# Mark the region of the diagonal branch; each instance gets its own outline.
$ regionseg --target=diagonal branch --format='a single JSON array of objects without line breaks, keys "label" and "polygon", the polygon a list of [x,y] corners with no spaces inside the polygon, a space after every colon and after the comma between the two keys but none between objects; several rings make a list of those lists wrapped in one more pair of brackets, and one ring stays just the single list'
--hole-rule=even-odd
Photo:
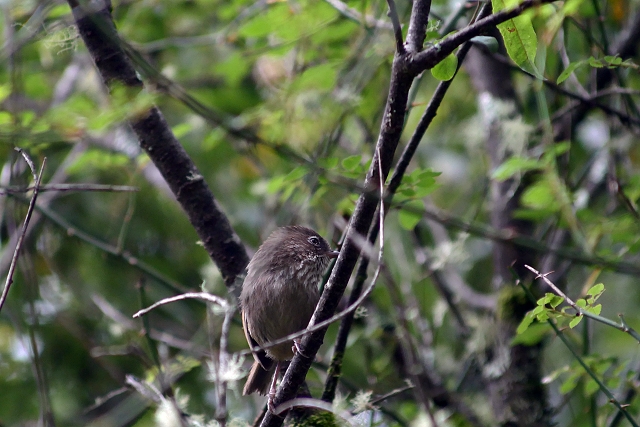
[{"label": "diagonal branch", "polygon": [[520,15],[523,11],[539,5],[552,2],[554,0],[525,0],[516,7],[511,9],[501,11],[484,18],[452,35],[446,38],[432,47],[416,54],[413,58],[411,66],[414,73],[419,73],[427,69],[431,69],[455,50],[458,46],[474,37],[482,34],[489,29],[508,20]]},{"label": "diagonal branch", "polygon": [[[185,150],[176,139],[159,109],[154,106],[145,113],[134,119],[130,123],[142,147],[161,173],[184,210],[203,243],[209,255],[219,268],[228,287],[233,285],[237,276],[242,273],[249,259],[244,247],[202,176]],[[122,47],[111,16],[110,1],[97,2],[101,6],[96,8],[78,0],[68,0],[79,31],[105,84],[110,87],[117,83],[137,91],[142,89],[142,84]]]},{"label": "diagonal branch", "polygon": [[33,193],[29,205],[15,248],[14,253],[9,268],[4,288],[0,297],[0,310],[1,310],[8,296],[9,291],[13,282],[13,277],[17,263],[18,257],[34,210],[45,165],[46,165],[46,157],[44,160],[41,167],[40,173],[36,175],[34,164],[26,153],[18,149],[28,164],[32,172],[35,181]]},{"label": "diagonal branch", "polygon": [[[410,59],[408,55],[396,52],[392,66],[391,78],[387,101],[378,139],[371,164],[365,178],[364,189],[358,200],[346,234],[345,242],[309,326],[311,326],[330,318],[335,311],[345,289],[360,254],[360,246],[357,242],[365,239],[372,222],[379,200],[380,183],[385,181],[389,173],[395,152],[403,129],[409,90],[416,75],[408,67]],[[284,377],[273,402],[274,407],[294,398],[308,371],[315,355],[322,344],[326,328],[304,335],[300,346],[301,350],[294,357]],[[262,427],[277,427],[282,425],[284,417],[268,411],[261,424]],[[414,11],[410,25],[415,26],[416,15]],[[414,41],[418,45],[424,44],[424,38]],[[415,6],[421,3],[416,1]]]}]

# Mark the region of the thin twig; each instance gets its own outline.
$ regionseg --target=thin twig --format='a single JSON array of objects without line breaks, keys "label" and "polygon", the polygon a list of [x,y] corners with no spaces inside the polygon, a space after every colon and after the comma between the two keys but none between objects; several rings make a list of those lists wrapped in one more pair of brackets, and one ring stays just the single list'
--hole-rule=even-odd
[{"label": "thin twig", "polygon": [[350,7],[342,1],[338,0],[323,0],[327,3],[333,7],[342,15],[347,18],[359,23],[364,23],[368,27],[383,28],[388,30],[394,27],[387,22],[382,20],[377,19],[370,15],[364,15],[359,12],[355,9]]},{"label": "thin twig", "polygon": [[[171,347],[186,351],[197,356],[202,357],[209,355],[209,352],[192,341],[182,339],[160,330],[152,328],[149,332],[151,338],[155,340],[166,344]],[[137,322],[127,315],[120,312],[105,299],[100,295],[96,293],[91,295],[91,300],[96,307],[108,318],[127,330],[138,330],[139,326]]]},{"label": "thin twig", "polygon": [[177,301],[188,299],[201,299],[211,303],[216,304],[226,309],[229,307],[227,301],[220,297],[204,292],[199,292],[197,293],[186,293],[171,297],[163,299],[144,309],[138,311],[131,317],[136,318],[146,314],[152,310],[160,306],[165,305]]},{"label": "thin twig", "polygon": [[[166,276],[140,259],[134,256],[129,251],[120,251],[115,247],[73,226],[65,219],[52,210],[39,204],[35,209],[56,225],[64,229],[67,235],[75,237],[91,245],[104,252],[114,256],[120,258],[133,267],[138,269],[156,280],[163,285],[175,292],[180,293],[186,293],[187,289],[178,282]],[[26,199],[13,195],[17,200],[26,202]]]},{"label": "thin twig", "polygon": [[[589,376],[596,382],[600,389],[607,397],[610,403],[613,403],[631,424],[633,427],[639,427],[636,421],[634,420],[626,409],[627,405],[620,403],[613,394],[600,379],[596,374],[582,358],[573,348],[566,336],[562,333],[553,320],[550,318],[546,321],[552,328],[556,334]],[[518,279],[518,284],[524,291],[530,300],[535,303],[536,299],[529,289]]]},{"label": "thin twig", "polygon": [[572,308],[576,310],[578,316],[582,316],[587,317],[599,322],[617,329],[630,335],[640,343],[640,334],[632,328],[629,327],[624,321],[621,315],[621,324],[591,312],[580,307],[553,283],[546,277],[553,272],[551,272],[542,274],[532,267],[528,265],[525,265],[526,268],[536,274],[536,278],[542,279],[553,291],[564,299]]},{"label": "thin twig", "polygon": [[386,400],[397,395],[401,394],[414,388],[415,387],[413,384],[409,384],[405,386],[400,388],[398,388],[393,390],[370,401],[369,404],[370,406],[374,406],[385,401]]},{"label": "thin twig", "polygon": [[[48,185],[43,185],[39,188],[39,192],[48,192],[52,191],[63,192],[84,191],[93,192],[135,192],[140,191],[138,187],[119,185],[84,184],[52,184]],[[17,194],[27,193],[27,192],[35,190],[33,185],[28,187],[12,187],[0,188],[0,195]]]},{"label": "thin twig", "polygon": [[544,4],[553,2],[555,0],[525,0],[516,7],[510,9],[506,9],[486,17],[447,37],[432,47],[415,54],[412,63],[413,71],[417,74],[436,65],[454,51],[460,45],[470,40],[474,37],[482,34],[486,30],[522,14],[526,10]]},{"label": "thin twig", "polygon": [[218,368],[216,385],[217,403],[215,418],[222,427],[225,427],[228,415],[227,404],[227,393],[228,383],[227,376],[222,374],[229,370],[229,362],[230,358],[228,350],[228,339],[232,322],[235,312],[235,305],[229,304],[225,307],[225,315],[221,329],[219,348]]},{"label": "thin twig", "polygon": [[124,248],[127,232],[131,223],[135,209],[135,194],[131,193],[128,198],[127,209],[124,216],[118,237],[116,247],[118,252],[122,252]]},{"label": "thin twig", "polygon": [[147,382],[139,379],[134,376],[129,374],[125,378],[125,384],[129,385],[135,390],[142,396],[157,404],[160,404],[164,398],[160,390],[154,385]]},{"label": "thin twig", "polygon": [[396,334],[401,352],[406,368],[407,375],[415,387],[413,389],[415,398],[422,406],[424,411],[429,417],[432,425],[439,427],[430,404],[429,396],[422,381],[420,376],[424,377],[424,373],[428,368],[419,362],[419,352],[418,347],[411,335],[410,330],[410,322],[407,317],[409,310],[404,304],[399,287],[394,279],[386,269],[384,271],[385,280],[398,320],[398,328]]},{"label": "thin twig", "polygon": [[23,150],[16,148],[16,149],[23,157],[29,166],[35,181],[32,198],[31,198],[25,219],[16,245],[7,276],[4,289],[0,298],[0,312],[7,298],[9,290],[13,282],[13,277],[17,263],[19,253],[21,249],[28,226],[35,207],[41,181],[46,163],[46,156],[44,159],[39,174],[36,176],[35,166],[30,158]]},{"label": "thin twig", "polygon": [[526,248],[541,254],[553,254],[561,258],[575,262],[583,265],[596,266],[611,270],[619,273],[633,275],[640,275],[640,267],[630,262],[612,260],[597,256],[591,256],[566,248],[557,248],[542,244],[537,240],[514,232],[510,230],[498,230],[489,226],[481,225],[467,222],[457,217],[440,211],[435,208],[427,208],[422,212],[424,216],[448,227],[468,232],[475,236],[480,236],[494,241],[508,243],[518,247]]},{"label": "thin twig", "polygon": [[[621,122],[630,125],[640,126],[640,120],[622,111],[596,101],[599,97],[610,95],[615,92],[614,90],[597,92],[588,96],[584,96],[566,89],[554,81],[547,79],[541,81],[548,88],[558,93],[576,101],[567,105],[552,115],[551,121],[555,122],[573,110],[582,106],[588,106],[599,109],[609,116],[617,117]],[[507,57],[499,53],[489,53],[482,49],[480,50],[484,55],[489,55],[495,60],[508,67],[513,71],[520,73],[532,79],[537,79],[534,75],[524,70],[516,65]],[[623,90],[620,94],[624,94]]]},{"label": "thin twig", "polygon": [[307,398],[295,398],[279,405],[275,410],[275,414],[280,414],[295,407],[304,407],[322,410],[330,413],[341,418],[345,421],[347,421],[347,425],[351,425],[349,422],[353,415],[346,411],[339,413],[331,404],[319,399]]},{"label": "thin twig", "polygon": [[394,0],[386,0],[389,7],[389,11],[388,16],[390,17],[394,30],[394,35],[396,43],[396,50],[398,54],[405,54],[406,52],[404,46],[403,38],[402,33],[402,29]]}]

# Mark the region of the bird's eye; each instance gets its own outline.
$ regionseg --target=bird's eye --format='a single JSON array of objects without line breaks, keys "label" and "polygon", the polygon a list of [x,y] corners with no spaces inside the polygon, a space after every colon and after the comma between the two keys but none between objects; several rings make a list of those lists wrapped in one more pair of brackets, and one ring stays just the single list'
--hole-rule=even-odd
[{"label": "bird's eye", "polygon": [[316,246],[320,246],[320,240],[319,238],[315,236],[312,236],[308,238],[308,240],[312,245]]}]

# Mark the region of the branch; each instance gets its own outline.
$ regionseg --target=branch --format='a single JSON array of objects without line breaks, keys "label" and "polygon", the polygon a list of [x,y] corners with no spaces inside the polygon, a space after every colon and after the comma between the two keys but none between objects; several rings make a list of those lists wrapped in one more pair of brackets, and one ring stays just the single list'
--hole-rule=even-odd
[{"label": "branch", "polygon": [[364,23],[368,27],[374,28],[393,29],[393,26],[387,22],[383,20],[379,20],[374,17],[370,15],[364,15],[359,12],[355,9],[350,7],[341,1],[339,0],[323,0],[329,4],[337,10],[340,14],[349,19],[358,23]]},{"label": "branch", "polygon": [[226,300],[215,295],[204,292],[193,293],[195,292],[190,292],[171,297],[165,298],[144,309],[142,309],[135,313],[132,317],[135,318],[145,315],[154,309],[160,306],[165,305],[170,303],[187,299],[200,299],[219,306],[226,310],[229,310],[229,305]]},{"label": "branch", "polygon": [[[135,192],[140,191],[138,187],[122,185],[83,184],[48,184],[39,187],[38,191],[42,193],[51,191],[64,192],[82,191],[93,192]],[[17,194],[26,193],[35,190],[36,186],[20,187],[13,187],[0,188],[0,195]]]},{"label": "branch", "polygon": [[431,5],[431,0],[416,0],[413,5],[407,36],[407,45],[410,52],[415,54],[421,51],[423,46],[426,35],[426,31]]},{"label": "branch", "polygon": [[[565,114],[572,113],[575,109],[592,108],[598,108],[606,114],[610,116],[616,117],[624,124],[640,127],[640,120],[622,111],[597,101],[597,99],[601,97],[618,93],[631,94],[635,94],[634,91],[629,92],[621,90],[598,91],[591,95],[586,96],[570,91],[550,80],[545,79],[541,82],[548,88],[558,93],[576,101],[576,102],[569,104],[557,112],[551,117],[551,121],[555,122],[561,119]],[[499,53],[490,53],[484,49],[479,49],[479,51],[514,71],[534,79],[537,78],[533,75],[517,66],[507,57]]]},{"label": "branch", "polygon": [[466,222],[459,218],[439,211],[434,208],[425,207],[424,216],[446,226],[465,231],[475,236],[479,236],[499,242],[506,243],[543,254],[554,254],[561,258],[573,261],[579,264],[604,268],[624,274],[633,275],[640,275],[640,267],[635,264],[630,262],[612,260],[593,255],[589,255],[566,248],[556,248],[545,245],[539,242],[539,240],[508,230],[499,230],[486,226]]},{"label": "branch", "polygon": [[519,15],[527,9],[547,3],[551,3],[554,0],[525,0],[516,7],[508,10],[504,10],[486,17],[450,36],[428,49],[416,54],[413,58],[411,65],[413,72],[419,73],[427,69],[431,69],[455,50],[459,46],[463,43],[468,41],[474,37],[482,34],[483,32]]},{"label": "branch", "polygon": [[[228,287],[233,285],[237,276],[242,273],[249,260],[248,255],[199,171],[186,152],[176,139],[160,111],[157,107],[152,107],[146,113],[132,120],[130,124],[137,136],[141,146],[159,170],[189,218],[211,258],[220,270]],[[109,1],[100,2],[100,8],[94,8],[84,4],[80,5],[79,0],[68,0],[80,34],[106,85],[110,87],[117,83],[122,84],[136,91],[142,90],[142,84],[122,47],[111,17]]]},{"label": "branch", "polygon": [[[310,326],[330,318],[335,311],[360,254],[360,246],[357,241],[367,234],[373,218],[379,198],[377,196],[380,178],[386,179],[390,169],[403,127],[406,103],[413,76],[407,72],[406,57],[396,53],[393,63],[391,81],[388,99],[374,156],[364,184],[365,191],[360,196],[347,231],[345,242],[311,321]],[[274,400],[274,407],[294,398],[310,367],[314,357],[321,346],[327,327],[304,336],[300,344],[301,351],[295,355]],[[261,423],[261,427],[276,427],[282,424],[283,418],[269,411]]]},{"label": "branch", "polygon": [[7,276],[4,288],[0,297],[0,312],[8,296],[8,293],[13,282],[13,278],[19,254],[22,247],[29,223],[34,210],[45,165],[46,165],[46,157],[43,161],[39,174],[36,175],[35,167],[29,156],[24,151],[17,149],[22,155],[29,166],[33,175],[35,182],[33,193],[29,205],[15,248]]},{"label": "branch", "polygon": [[[627,410],[627,405],[620,402],[600,379],[596,374],[583,359],[573,348],[566,336],[562,333],[553,320],[549,318],[547,321],[554,331],[573,356],[583,368],[588,375],[596,382],[600,389],[607,397],[610,403],[614,404],[618,408],[619,412],[625,416],[632,426],[637,427],[639,426],[631,416]],[[529,289],[518,279],[518,283],[525,292],[531,302],[535,303],[536,299]]]},{"label": "branch", "polygon": [[618,323],[584,309],[580,307],[553,283],[547,277],[551,273],[541,273],[529,265],[525,265],[525,267],[536,275],[536,279],[540,278],[558,295],[564,299],[577,313],[576,316],[583,316],[594,320],[619,330],[628,334],[640,343],[640,334],[632,328],[627,325],[621,313],[620,315],[621,323]]},{"label": "branch", "polygon": [[[617,55],[624,59],[630,58],[634,56],[638,53],[638,41],[640,38],[640,11],[632,19],[628,28],[624,31],[622,36],[612,45],[610,55]],[[562,122],[558,123],[554,126],[554,134],[555,140],[560,141],[570,139],[571,132],[584,118],[594,105],[592,104],[580,104],[571,114],[566,116]],[[596,77],[590,83],[594,85],[596,90],[601,90],[610,84],[614,76],[613,70],[605,68],[596,69]],[[610,115],[614,112],[606,112]]]},{"label": "branch", "polygon": [[402,35],[402,30],[401,26],[397,12],[395,2],[394,0],[387,0],[389,10],[388,14],[391,20],[393,27],[394,31],[394,35],[396,43],[396,50],[399,54],[403,54],[406,52],[404,47]]},{"label": "branch", "polygon": [[[47,219],[64,230],[67,235],[75,237],[93,246],[99,250],[114,256],[123,260],[133,267],[138,269],[173,291],[177,293],[185,293],[189,291],[178,282],[171,279],[127,251],[120,250],[115,246],[109,244],[75,227],[62,217],[52,210],[42,205],[39,205],[34,208]],[[18,196],[13,196],[20,201],[26,203],[26,199]]]},{"label": "branch", "polygon": [[[425,133],[436,114],[439,107],[446,93],[457,73],[457,70],[452,79],[439,83],[420,121],[409,142],[403,151],[397,163],[386,191],[385,200],[386,212],[394,195],[401,183],[402,179],[417,148]],[[337,385],[341,372],[342,359],[345,351],[348,337],[353,321],[353,312],[342,320],[337,337],[333,356],[323,391],[322,400],[333,401]],[[364,283],[367,277],[367,269],[369,265],[369,258],[363,257],[358,267],[355,277],[355,281],[348,305],[352,306],[359,300]],[[378,237],[379,219],[370,229],[367,239],[370,245],[374,244]],[[467,43],[457,54],[459,69],[471,45]]]}]

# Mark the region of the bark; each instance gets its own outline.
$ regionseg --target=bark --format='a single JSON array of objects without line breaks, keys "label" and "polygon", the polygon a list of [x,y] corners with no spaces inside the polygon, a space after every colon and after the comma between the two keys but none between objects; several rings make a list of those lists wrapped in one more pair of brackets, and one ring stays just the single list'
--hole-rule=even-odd
[{"label": "bark", "polygon": [[[234,285],[237,276],[243,273],[249,259],[244,247],[202,176],[188,154],[176,139],[159,109],[155,106],[129,122],[137,137],[140,145],[159,170],[187,215],[209,255],[219,268],[226,284],[230,287]],[[68,0],[79,32],[105,84],[110,88],[117,84],[130,88],[134,91],[143,90],[143,85],[121,44],[111,16],[111,5],[109,0],[90,2],[80,2],[76,0]]]},{"label": "bark", "polygon": [[[504,299],[498,313],[495,341],[489,352],[489,359],[483,368],[483,372],[489,393],[495,419],[503,426],[551,426],[546,392],[541,382],[541,367],[542,345],[527,346],[510,344],[520,320],[531,304],[516,293]],[[471,50],[466,66],[480,98],[490,103],[498,103],[508,110],[499,112],[496,116],[485,116],[488,127],[486,145],[492,171],[512,154],[503,138],[503,119],[512,119],[520,115],[517,107],[518,103],[512,83],[510,71],[503,63],[494,60],[476,49]],[[508,230],[519,235],[530,236],[534,224],[514,219],[513,214],[525,185],[514,180],[500,182],[493,180],[491,184],[491,226],[498,230]],[[511,267],[524,276],[523,265],[532,262],[532,252],[508,242],[495,242],[493,250],[493,286],[497,291],[514,286]],[[509,288],[502,293],[510,294]]]}]

